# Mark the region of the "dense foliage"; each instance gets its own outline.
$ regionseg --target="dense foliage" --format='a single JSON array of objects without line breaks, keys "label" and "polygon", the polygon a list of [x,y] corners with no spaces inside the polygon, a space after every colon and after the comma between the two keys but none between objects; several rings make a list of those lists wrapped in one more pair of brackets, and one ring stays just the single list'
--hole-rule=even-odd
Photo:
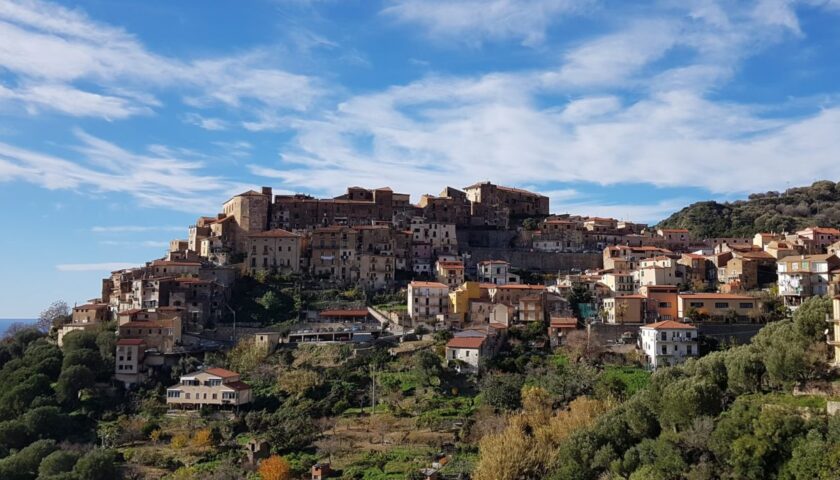
[{"label": "dense foliage", "polygon": [[697,202],[673,214],[657,226],[668,228],[687,228],[695,238],[734,237],[751,236],[759,232],[792,232],[809,226],[840,227],[840,183],[836,184],[831,181],[818,181],[807,187],[791,188],[782,193],[774,191],[749,195],[748,200],[721,203],[714,201]]}]

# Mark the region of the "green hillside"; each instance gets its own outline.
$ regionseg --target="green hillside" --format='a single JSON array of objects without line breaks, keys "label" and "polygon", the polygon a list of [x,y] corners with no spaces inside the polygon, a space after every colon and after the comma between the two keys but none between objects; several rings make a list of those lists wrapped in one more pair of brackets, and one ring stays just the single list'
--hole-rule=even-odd
[{"label": "green hillside", "polygon": [[818,181],[807,187],[791,188],[782,193],[773,191],[753,194],[746,200],[722,203],[714,201],[697,202],[673,214],[658,225],[659,227],[688,229],[695,238],[751,236],[759,232],[790,232],[810,226],[840,227],[840,183],[829,181]]}]

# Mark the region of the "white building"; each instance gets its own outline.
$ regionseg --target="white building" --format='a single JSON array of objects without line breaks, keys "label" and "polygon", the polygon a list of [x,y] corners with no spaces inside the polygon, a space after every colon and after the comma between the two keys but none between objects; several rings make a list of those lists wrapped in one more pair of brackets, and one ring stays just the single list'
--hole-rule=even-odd
[{"label": "white building", "polygon": [[487,283],[497,285],[517,284],[520,283],[520,277],[510,272],[511,268],[510,263],[502,260],[488,260],[479,262],[477,267],[478,281],[481,283]]},{"label": "white building", "polygon": [[478,335],[474,336],[458,336],[450,339],[445,348],[445,357],[447,361],[454,363],[455,368],[460,372],[465,372],[478,373],[483,364],[484,360],[489,356],[489,343],[486,335]]},{"label": "white building", "polygon": [[420,323],[436,324],[444,321],[446,316],[449,312],[449,286],[438,282],[432,282],[412,281],[408,286],[407,296],[408,306],[407,304],[408,312],[414,326]]},{"label": "white building", "polygon": [[648,366],[653,369],[663,366],[670,366],[682,363],[688,358],[698,356],[698,334],[695,326],[670,320],[644,325],[640,329],[639,343],[646,356]]}]

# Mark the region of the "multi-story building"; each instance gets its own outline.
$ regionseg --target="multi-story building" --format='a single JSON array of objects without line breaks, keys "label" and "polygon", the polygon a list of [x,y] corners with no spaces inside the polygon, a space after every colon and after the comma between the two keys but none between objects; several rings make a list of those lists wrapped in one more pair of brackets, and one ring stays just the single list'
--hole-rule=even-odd
[{"label": "multi-story building", "polygon": [[608,270],[632,271],[638,269],[640,261],[644,259],[666,255],[672,255],[672,251],[661,248],[652,246],[646,246],[634,247],[623,245],[604,247],[603,254],[603,258],[604,268]]},{"label": "multi-story building", "polygon": [[679,251],[681,252],[686,250],[691,242],[689,231],[686,229],[657,229],[657,235],[662,238],[665,248],[675,251]]},{"label": "multi-story building", "polygon": [[219,368],[210,368],[190,374],[181,376],[179,384],[167,389],[166,404],[175,406],[199,408],[205,406],[237,406],[250,403],[252,395],[251,388],[247,383],[241,381],[238,373]]},{"label": "multi-story building", "polygon": [[495,185],[489,182],[482,182],[463,188],[464,192],[470,201],[479,204],[495,205],[507,208],[511,216],[519,217],[538,216],[549,216],[549,198],[543,195],[520,189]]},{"label": "multi-story building", "polygon": [[828,246],[836,242],[840,241],[840,230],[833,228],[815,227],[817,226],[795,232],[800,237],[809,240],[813,245],[814,249],[820,252],[825,252]]},{"label": "multi-story building", "polygon": [[664,286],[646,286],[640,288],[640,292],[646,299],[645,322],[656,322],[666,320],[675,320],[679,317],[678,306],[678,287],[666,285]]},{"label": "multi-story building", "polygon": [[357,255],[358,241],[358,231],[350,227],[332,226],[331,227],[317,228],[312,232],[310,242],[310,269],[314,275],[330,279],[335,282],[345,284],[356,282],[359,278],[359,260]]},{"label": "multi-story building", "polygon": [[832,282],[832,271],[840,267],[840,258],[833,254],[821,254],[819,255],[797,255],[785,257],[778,260],[777,265],[779,295],[784,299],[785,305],[795,308],[799,306],[803,300],[812,296],[837,294],[837,285]]},{"label": "multi-story building", "polygon": [[119,338],[116,343],[115,366],[114,374],[116,380],[122,382],[127,387],[142,383],[146,377],[146,367],[144,363],[145,352],[147,347],[143,338]]},{"label": "multi-story building", "polygon": [[253,275],[260,271],[267,272],[299,273],[301,265],[302,240],[300,235],[281,229],[275,229],[247,235],[247,254],[246,263],[249,273]]},{"label": "multi-story building", "polygon": [[528,295],[520,298],[518,303],[517,310],[518,316],[517,320],[520,322],[543,322],[545,319],[545,307],[542,295]]},{"label": "multi-story building", "polygon": [[120,320],[117,331],[118,339],[142,339],[146,347],[150,349],[155,349],[160,352],[171,352],[182,341],[182,320],[180,314],[176,312],[147,312],[154,315],[143,319],[139,315],[143,311],[137,311],[125,316],[128,321]]},{"label": "multi-story building", "polygon": [[436,262],[436,276],[438,282],[448,285],[453,290],[457,288],[464,283],[465,279],[464,273],[465,269],[463,261],[440,260]]},{"label": "multi-story building", "polygon": [[436,223],[428,222],[421,217],[414,217],[411,221],[412,242],[416,244],[429,244],[431,251],[431,259],[437,259],[438,256],[447,255],[454,255],[458,253],[458,244],[455,224],[443,223]]},{"label": "multi-story building", "polygon": [[407,294],[408,312],[414,326],[421,323],[434,324],[445,321],[446,316],[449,312],[449,287],[443,283],[433,282],[412,281],[408,286]]},{"label": "multi-story building", "polygon": [[699,356],[697,327],[671,320],[664,321],[642,326],[640,329],[639,344],[645,355],[648,367],[654,369],[664,366],[672,366],[682,363],[689,358]]},{"label": "multi-story building", "polygon": [[645,314],[646,297],[637,294],[604,298],[602,301],[602,307],[606,322],[613,324],[623,324],[627,323],[631,324],[644,322]]},{"label": "multi-story building", "polygon": [[685,277],[684,281],[693,289],[698,290],[703,290],[710,286],[715,285],[717,278],[717,270],[712,263],[703,255],[692,253],[683,253],[677,262],[685,267]]},{"label": "multi-story building", "polygon": [[733,291],[741,290],[745,291],[757,289],[766,285],[776,283],[776,258],[764,251],[740,251],[734,250],[731,257],[724,266],[718,269],[718,281],[727,286]]},{"label": "multi-story building", "polygon": [[248,245],[248,236],[268,229],[271,212],[271,205],[272,189],[264,186],[261,192],[251,190],[235,196],[223,204],[222,211],[228,217],[233,218],[233,242],[234,252],[245,253]]},{"label": "multi-story building", "polygon": [[510,263],[502,260],[486,260],[478,262],[477,267],[477,275],[479,283],[486,283],[496,285],[519,284],[520,278],[518,275],[511,273],[511,267]]},{"label": "multi-story building", "polygon": [[716,322],[739,323],[757,323],[760,319],[760,308],[758,299],[753,296],[722,293],[680,293],[678,297],[678,317],[682,319],[691,317],[695,315],[706,317],[709,321]]},{"label": "multi-story building", "polygon": [[635,293],[638,287],[636,276],[633,272],[627,271],[607,271],[601,275],[601,282],[609,288],[613,295],[617,296],[622,295],[627,295]]},{"label": "multi-story building", "polygon": [[638,269],[636,272],[639,286],[645,286],[678,285],[685,282],[685,266],[678,263],[676,259],[668,256],[658,256],[640,260]]},{"label": "multi-story building", "polygon": [[369,225],[379,222],[393,222],[395,213],[403,209],[414,209],[409,204],[407,195],[394,193],[390,188],[385,187],[371,190],[359,187],[350,187],[344,195],[329,199],[319,199],[306,195],[277,195],[273,204],[271,227],[289,230],[301,230],[338,225],[346,226]]}]

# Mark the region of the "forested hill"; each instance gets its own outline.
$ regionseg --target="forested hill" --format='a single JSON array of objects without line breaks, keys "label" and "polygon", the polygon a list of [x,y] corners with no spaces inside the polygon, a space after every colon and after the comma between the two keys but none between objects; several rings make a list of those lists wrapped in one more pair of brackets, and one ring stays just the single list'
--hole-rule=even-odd
[{"label": "forested hill", "polygon": [[809,226],[840,227],[840,184],[829,181],[818,181],[807,187],[791,188],[782,193],[773,191],[749,195],[748,200],[722,203],[711,201],[698,202],[682,209],[660,223],[658,227],[688,229],[694,238],[702,238],[751,236],[759,232],[792,232]]}]

